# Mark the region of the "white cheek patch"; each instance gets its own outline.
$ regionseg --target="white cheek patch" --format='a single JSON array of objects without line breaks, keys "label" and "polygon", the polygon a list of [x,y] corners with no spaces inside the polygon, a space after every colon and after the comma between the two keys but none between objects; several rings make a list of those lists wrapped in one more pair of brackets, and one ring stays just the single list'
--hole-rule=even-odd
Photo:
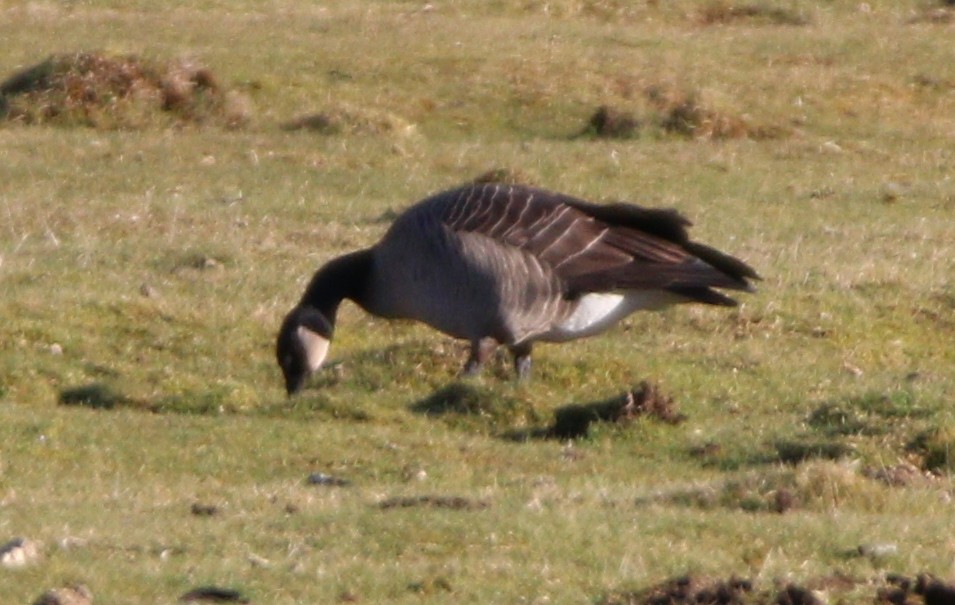
[{"label": "white cheek patch", "polygon": [[312,373],[320,368],[326,357],[330,343],[329,340],[315,332],[303,326],[297,327],[297,336],[305,351],[309,369]]}]

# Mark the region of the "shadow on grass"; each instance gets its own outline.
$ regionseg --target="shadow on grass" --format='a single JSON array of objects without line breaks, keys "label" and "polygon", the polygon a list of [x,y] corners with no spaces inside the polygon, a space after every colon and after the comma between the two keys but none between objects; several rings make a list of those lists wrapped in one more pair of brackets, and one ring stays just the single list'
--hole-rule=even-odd
[{"label": "shadow on grass", "polygon": [[137,407],[137,402],[121,394],[108,385],[100,382],[63,389],[60,393],[59,400],[60,405],[85,407],[92,409],[102,409],[109,410],[118,407]]},{"label": "shadow on grass", "polygon": [[914,390],[907,387],[885,391],[867,391],[860,394],[838,397],[820,403],[807,414],[803,423],[793,426],[787,434],[756,443],[709,443],[693,448],[689,454],[700,461],[702,465],[726,471],[737,470],[741,468],[783,464],[793,466],[812,461],[836,461],[859,458],[864,459],[876,452],[883,456],[887,455],[887,447],[895,449],[894,455],[900,458],[918,457],[923,470],[932,471],[939,466],[932,452],[920,446],[919,437],[939,425],[938,413],[942,408],[934,401],[921,401]]},{"label": "shadow on grass", "polygon": [[713,442],[691,447],[687,453],[703,467],[716,469],[726,472],[737,471],[741,469],[783,465],[792,467],[815,460],[837,461],[852,457],[857,452],[854,447],[840,439],[820,438],[810,434],[798,433],[789,437],[751,443],[730,443],[724,444]]},{"label": "shadow on grass", "polygon": [[59,393],[59,405],[101,410],[127,409],[156,414],[202,415],[220,415],[226,413],[238,413],[237,409],[230,405],[228,393],[221,390],[212,390],[186,395],[169,395],[153,400],[142,400],[127,396],[108,383],[98,382],[66,388]]},{"label": "shadow on grass", "polygon": [[412,412],[440,419],[450,426],[485,433],[496,433],[505,427],[540,422],[539,414],[531,402],[509,393],[505,394],[491,388],[467,382],[453,382],[438,389],[428,396],[408,406]]},{"label": "shadow on grass", "polygon": [[542,416],[531,403],[511,395],[502,395],[488,388],[465,382],[456,382],[443,387],[411,406],[413,412],[439,418],[450,424],[466,428],[481,427],[505,440],[519,442],[543,439],[557,439],[561,440],[586,438],[595,422],[626,426],[639,417],[648,417],[672,425],[682,423],[687,417],[679,413],[672,399],[664,394],[654,385],[644,382],[637,388],[611,398],[582,404],[569,404],[556,409],[550,425],[541,425]]}]

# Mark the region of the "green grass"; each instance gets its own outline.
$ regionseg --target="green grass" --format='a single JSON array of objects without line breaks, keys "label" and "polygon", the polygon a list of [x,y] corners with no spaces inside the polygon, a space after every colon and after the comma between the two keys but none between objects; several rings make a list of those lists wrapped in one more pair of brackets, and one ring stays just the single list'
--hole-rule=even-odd
[{"label": "green grass", "polygon": [[[226,86],[248,95],[255,110],[244,129],[148,122],[127,130],[0,124],[0,541],[20,536],[41,542],[42,558],[24,569],[0,569],[5,597],[21,604],[68,582],[86,583],[99,603],[169,603],[198,584],[233,586],[260,603],[374,602],[391,603],[590,603],[687,573],[749,577],[769,591],[777,578],[808,584],[843,573],[860,583],[830,593],[831,599],[870,603],[883,573],[951,575],[955,365],[955,185],[950,177],[955,133],[955,56],[951,26],[918,19],[932,2],[740,2],[756,9],[725,13],[727,3],[576,1],[497,3],[346,2],[312,6],[299,3],[25,3],[0,0],[1,78],[56,53],[93,50],[165,60],[197,56]],[[592,199],[677,207],[694,221],[694,237],[748,260],[765,278],[737,310],[688,308],[634,317],[604,337],[536,350],[533,382],[516,386],[502,357],[478,380],[457,381],[466,347],[418,325],[380,321],[344,305],[328,368],[299,399],[286,400],[272,350],[277,324],[324,260],[376,241],[396,211],[428,194],[493,170],[510,171],[543,186]],[[559,410],[606,401],[647,380],[672,397],[688,420],[676,426],[642,418],[624,427],[601,421],[575,442],[541,438]],[[671,134],[650,91],[694,97],[706,116],[744,125],[728,138]],[[645,127],[623,141],[580,135],[602,104],[632,113]],[[488,503],[485,508],[379,507],[383,500],[424,496]],[[291,120],[323,112],[356,122],[330,133],[282,128]],[[920,470],[920,480],[889,486],[876,472],[906,463]],[[345,487],[307,485],[314,471],[349,479]],[[860,544],[896,544],[888,556],[859,555]],[[218,507],[212,517],[191,514],[194,502]],[[775,512],[781,490],[794,498],[784,513]]]}]

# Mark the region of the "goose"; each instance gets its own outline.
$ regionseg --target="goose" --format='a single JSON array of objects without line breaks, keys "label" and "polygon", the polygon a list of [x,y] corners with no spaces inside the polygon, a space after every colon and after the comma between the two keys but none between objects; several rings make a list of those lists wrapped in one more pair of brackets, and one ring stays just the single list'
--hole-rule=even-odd
[{"label": "goose", "polygon": [[527,186],[495,183],[474,183],[437,194],[416,203],[396,217],[380,241],[373,246],[332,259],[315,273],[296,306],[285,316],[277,337],[276,355],[289,397],[301,389],[307,377],[323,366],[334,332],[338,308],[344,299],[351,300],[368,313],[385,318],[418,320],[450,336],[470,342],[470,353],[461,373],[476,375],[497,347],[506,346],[513,355],[518,380],[529,377],[532,348],[536,342],[564,342],[604,332],[636,310],[657,310],[682,302],[733,307],[736,301],[717,290],[753,291],[750,281],[760,279],[754,269],[737,258],[689,239],[686,229],[692,224],[675,210],[646,208],[627,203],[595,204],[563,194]]}]

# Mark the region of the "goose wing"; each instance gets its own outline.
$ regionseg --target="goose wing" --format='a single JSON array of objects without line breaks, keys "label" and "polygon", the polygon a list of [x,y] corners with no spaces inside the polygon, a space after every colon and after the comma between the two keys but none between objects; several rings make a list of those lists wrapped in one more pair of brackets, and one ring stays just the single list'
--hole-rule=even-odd
[{"label": "goose wing", "polygon": [[567,287],[567,295],[627,289],[667,290],[701,302],[716,304],[735,304],[732,300],[710,288],[749,290],[748,279],[759,279],[754,270],[740,260],[712,248],[689,240],[687,232],[690,222],[674,210],[648,209],[629,204],[598,205],[560,194],[528,187],[481,183],[445,194],[441,221],[452,231],[478,233],[506,245],[520,248],[556,274]]}]

